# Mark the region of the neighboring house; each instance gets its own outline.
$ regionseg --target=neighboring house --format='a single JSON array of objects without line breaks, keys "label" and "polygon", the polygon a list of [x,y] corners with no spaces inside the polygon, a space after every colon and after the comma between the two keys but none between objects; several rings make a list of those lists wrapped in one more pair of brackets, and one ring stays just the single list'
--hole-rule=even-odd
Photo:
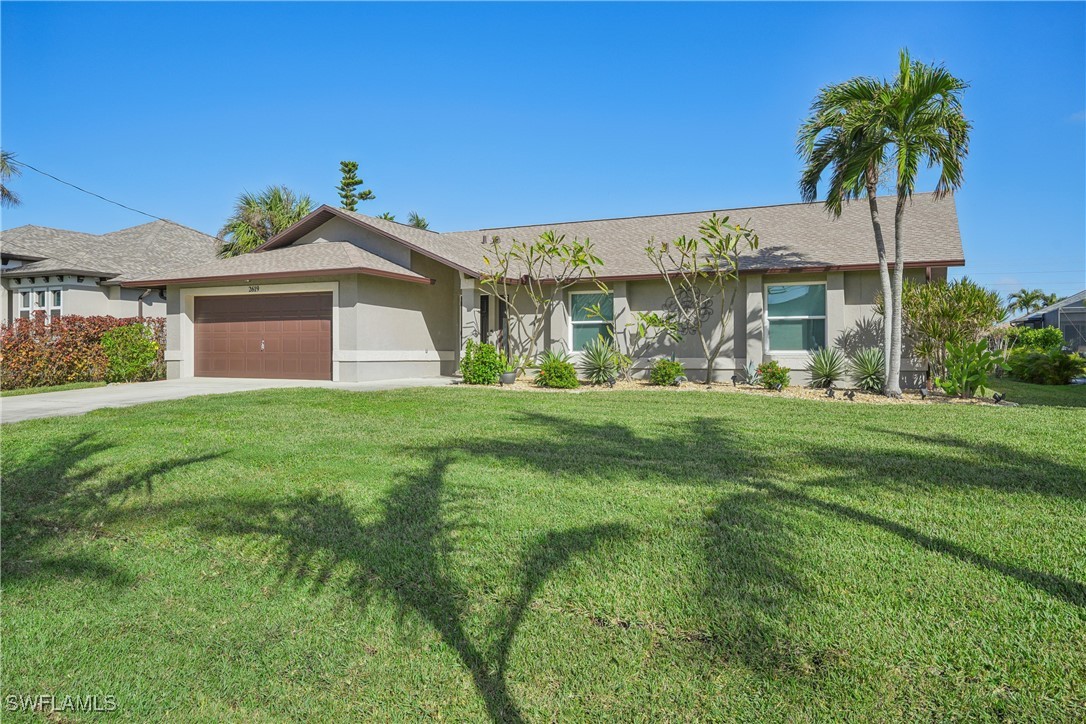
[{"label": "neighboring house", "polygon": [[1062,332],[1067,346],[1080,353],[1086,353],[1086,289],[1036,311],[1028,313],[1011,320],[1010,324],[1035,328],[1050,327],[1059,328]]},{"label": "neighboring house", "polygon": [[7,324],[41,309],[50,317],[65,315],[106,315],[121,317],[165,315],[165,298],[159,289],[124,287],[120,283],[138,277],[159,274],[169,269],[214,260],[221,242],[215,238],[170,222],[156,221],[102,235],[35,226],[23,226],[0,232],[0,321]]},{"label": "neighboring house", "polygon": [[[505,310],[480,287],[485,237],[531,240],[546,229],[592,241],[604,264],[601,277],[612,291],[601,299],[592,283],[580,284],[558,301],[545,325],[544,348],[576,352],[603,329],[612,329],[623,346],[635,311],[668,311],[668,289],[643,252],[648,240],[695,234],[708,212],[574,222],[440,234],[324,205],[253,253],[124,282],[125,287],[167,289],[168,377],[211,376],[313,378],[352,381],[455,373],[463,344],[471,338],[493,340],[506,325]],[[871,226],[866,203],[848,206],[839,220],[832,220],[820,205],[792,204],[717,211],[753,225],[762,240],[759,251],[744,256],[732,323],[723,332],[728,339],[713,376],[724,381],[747,363],[775,359],[799,372],[792,377],[799,382],[810,351],[827,344],[852,349],[881,344],[881,332],[871,304],[880,288]],[[917,279],[945,279],[948,267],[965,264],[953,198],[937,201],[929,194],[916,194],[908,210],[907,275]],[[662,343],[639,360],[642,367],[661,355],[676,355],[696,378],[705,374],[699,343],[689,338],[679,343]],[[598,300],[611,318],[603,321],[587,317],[585,308]],[[708,318],[720,319],[720,309],[712,307]],[[917,369],[904,377],[915,382]]]}]

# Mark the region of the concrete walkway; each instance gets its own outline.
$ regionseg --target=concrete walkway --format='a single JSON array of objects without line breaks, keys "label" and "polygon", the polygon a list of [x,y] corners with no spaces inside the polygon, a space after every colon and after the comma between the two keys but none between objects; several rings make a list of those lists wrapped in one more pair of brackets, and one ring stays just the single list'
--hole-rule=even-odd
[{"label": "concrete walkway", "polygon": [[447,385],[452,383],[452,378],[415,378],[362,383],[345,383],[321,381],[202,378],[110,385],[103,387],[0,398],[0,423],[10,423],[37,418],[83,414],[96,409],[127,407],[152,402],[197,396],[276,388],[315,387],[348,391],[369,391]]}]

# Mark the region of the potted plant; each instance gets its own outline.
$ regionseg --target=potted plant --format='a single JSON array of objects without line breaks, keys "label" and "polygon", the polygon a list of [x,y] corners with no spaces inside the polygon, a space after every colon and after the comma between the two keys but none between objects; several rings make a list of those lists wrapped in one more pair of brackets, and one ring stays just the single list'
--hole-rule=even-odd
[{"label": "potted plant", "polygon": [[503,371],[500,376],[500,381],[501,385],[511,385],[515,383],[517,375],[517,365],[511,360],[507,359],[504,365]]}]

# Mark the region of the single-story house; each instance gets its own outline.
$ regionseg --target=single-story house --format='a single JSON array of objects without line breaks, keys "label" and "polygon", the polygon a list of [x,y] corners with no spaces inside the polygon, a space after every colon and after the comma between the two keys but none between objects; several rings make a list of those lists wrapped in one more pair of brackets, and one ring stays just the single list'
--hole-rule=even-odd
[{"label": "single-story house", "polygon": [[[455,373],[462,348],[469,339],[493,340],[507,328],[507,313],[479,282],[486,272],[483,241],[491,238],[531,240],[546,230],[590,240],[604,263],[599,275],[609,289],[604,295],[590,282],[571,288],[557,301],[544,325],[543,347],[574,353],[606,328],[625,346],[635,311],[668,312],[670,292],[643,251],[649,241],[694,234],[711,211],[438,233],[324,205],[253,252],[122,282],[125,287],[166,289],[168,377],[217,376],[325,379],[355,381]],[[751,361],[776,360],[800,372],[814,348],[834,345],[850,350],[880,344],[881,332],[871,305],[881,285],[867,204],[856,203],[834,220],[817,204],[788,204],[716,211],[753,226],[761,238],[760,249],[743,257],[732,319],[722,331],[727,341],[712,374],[722,381]],[[916,279],[945,279],[948,267],[965,264],[953,199],[917,193],[908,207],[907,274]],[[666,339],[640,356],[641,367],[663,354],[682,360],[693,378],[704,378],[704,365],[698,340],[687,337],[678,343]],[[594,319],[585,309],[599,302],[609,319]],[[706,310],[710,323],[722,317],[717,305]]]},{"label": "single-story house", "polygon": [[0,322],[7,323],[41,310],[51,317],[63,315],[108,315],[118,317],[165,316],[166,306],[162,290],[122,286],[122,282],[144,276],[160,274],[170,269],[213,260],[221,244],[217,239],[171,222],[156,221],[102,235],[28,225],[0,232]]},{"label": "single-story house", "polygon": [[1012,325],[1036,328],[1051,327],[1059,328],[1062,332],[1067,346],[1080,353],[1086,353],[1086,289],[1059,300],[1053,304],[1032,312],[1020,316],[1010,321]]}]

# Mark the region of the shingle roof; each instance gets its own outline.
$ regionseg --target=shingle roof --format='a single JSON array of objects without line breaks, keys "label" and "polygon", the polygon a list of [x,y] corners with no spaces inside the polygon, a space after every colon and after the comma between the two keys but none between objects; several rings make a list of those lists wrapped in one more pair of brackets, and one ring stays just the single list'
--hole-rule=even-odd
[{"label": "shingle roof", "polygon": [[[792,204],[715,210],[719,216],[729,216],[733,222],[749,223],[760,236],[760,249],[741,257],[741,270],[755,270],[866,266],[878,263],[868,207],[866,201],[846,205],[840,218],[832,219],[821,204]],[[440,234],[444,240],[458,245],[473,242],[476,251],[475,268],[481,267],[482,239],[497,235],[502,239],[531,239],[548,230],[582,239],[590,238],[604,264],[600,274],[604,277],[654,275],[656,270],[646,256],[645,248],[651,238],[661,241],[697,234],[699,224],[715,212],[711,211],[533,225]],[[905,211],[906,263],[936,262],[962,264],[964,259],[953,197],[936,200],[932,194],[916,194]],[[887,246],[892,247],[894,197],[879,198]]]},{"label": "shingle roof", "polygon": [[1076,303],[1081,301],[1086,303],[1086,289],[1077,293],[1061,299],[1053,304],[1037,310],[1024,314],[1009,321],[1011,324],[1020,322],[1024,322],[1034,318],[1040,317],[1047,313]]},{"label": "shingle roof", "polygon": [[155,286],[172,283],[233,279],[254,279],[272,277],[361,273],[421,283],[431,283],[430,279],[347,242],[320,242],[265,251],[258,253],[250,253],[174,270],[160,277],[140,279],[137,283]]},{"label": "shingle roof", "polygon": [[28,274],[81,273],[109,278],[108,283],[119,283],[127,280],[158,274],[179,266],[215,259],[221,241],[197,231],[166,221],[156,221],[100,235],[34,226],[24,226],[0,232],[0,248],[4,255],[36,261],[4,272],[4,276],[19,276]]}]

